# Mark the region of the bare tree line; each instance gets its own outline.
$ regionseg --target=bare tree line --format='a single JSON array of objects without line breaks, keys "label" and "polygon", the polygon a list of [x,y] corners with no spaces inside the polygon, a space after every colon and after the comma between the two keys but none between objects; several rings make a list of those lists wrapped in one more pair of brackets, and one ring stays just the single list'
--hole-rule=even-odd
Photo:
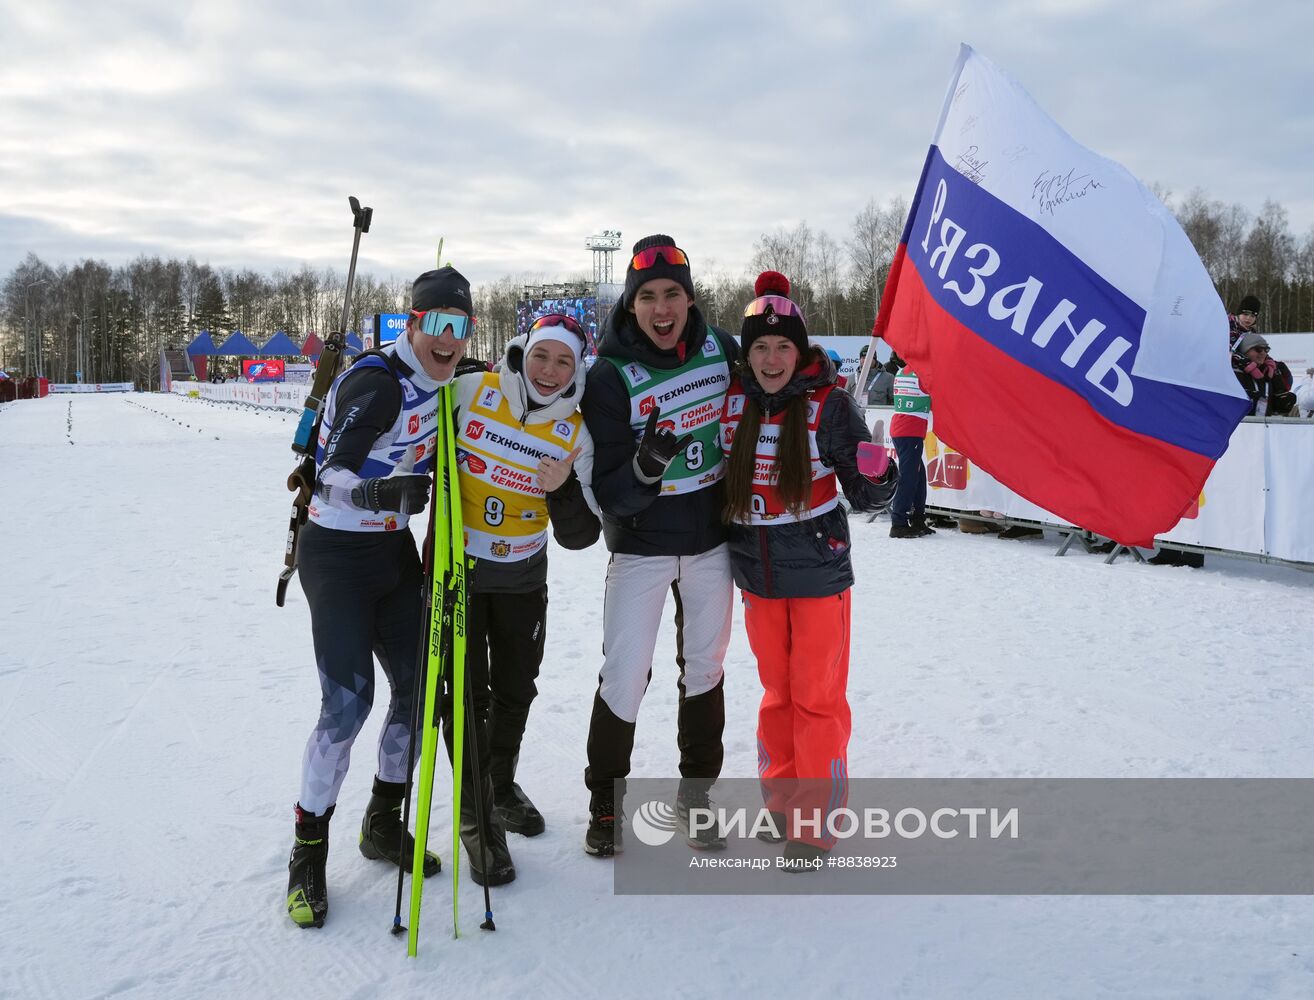
[{"label": "bare tree line", "polygon": [[[248,269],[217,268],[205,263],[144,256],[116,268],[89,258],[73,266],[51,265],[31,252],[0,284],[0,366],[26,374],[40,372],[56,382],[89,381],[133,381],[141,388],[158,388],[158,351],[183,347],[203,330],[218,340],[239,329],[258,345],[280,329],[294,339],[335,329],[340,323],[346,277],[332,269],[277,270],[267,275]],[[896,198],[882,204],[873,199],[856,214],[843,240],[803,223],[760,234],[747,271],[728,272],[711,261],[693,260],[697,299],[708,320],[735,333],[758,271],[772,268],[788,275],[814,335],[867,333],[870,329],[907,214],[907,202]],[[1239,204],[1225,204],[1196,189],[1180,200],[1161,187],[1155,191],[1176,214],[1230,310],[1244,294],[1255,293],[1265,303],[1260,328],[1270,332],[1314,330],[1314,227],[1301,239],[1291,233],[1286,209],[1268,200],[1256,216]],[[516,304],[524,283],[542,278],[510,274],[474,289],[479,322],[469,351],[479,357],[496,358],[516,331]],[[357,272],[352,316],[403,311],[408,302],[410,279],[380,278]]]},{"label": "bare tree line", "polygon": [[694,262],[694,276],[698,302],[708,321],[737,334],[745,304],[753,298],[754,280],[761,270],[776,270],[791,280],[791,297],[803,308],[812,335],[869,334],[908,212],[907,201],[897,197],[882,205],[872,199],[855,217],[843,243],[824,230],[813,230],[805,220],[790,229],[782,228],[762,234],[755,242],[748,271],[732,274]]},{"label": "bare tree line", "polygon": [[[309,332],[328,331],[340,324],[344,279],[332,270],[275,271],[269,276],[247,269],[214,268],[207,264],[144,256],[117,268],[88,259],[72,267],[49,265],[30,252],[0,285],[0,364],[30,375],[39,372],[58,382],[73,382],[79,370],[85,382],[133,381],[141,388],[158,388],[158,351],[183,347],[201,331],[210,331],[217,343],[237,329],[259,344],[281,329],[297,340]],[[363,311],[389,312],[409,291],[409,284],[357,275],[354,298]]]}]

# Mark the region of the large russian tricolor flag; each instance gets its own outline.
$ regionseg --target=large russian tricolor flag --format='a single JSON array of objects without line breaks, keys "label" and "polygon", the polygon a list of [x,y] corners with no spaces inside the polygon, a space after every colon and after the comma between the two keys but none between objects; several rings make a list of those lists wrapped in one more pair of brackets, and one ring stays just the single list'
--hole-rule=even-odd
[{"label": "large russian tricolor flag", "polygon": [[1156,534],[1169,531],[1198,493],[1249,404],[1230,369],[1225,309],[1187,237],[1165,206],[1123,167],[1080,146],[1038,107],[1022,87],[985,58],[963,45],[876,320],[875,335],[884,337],[914,369],[931,395],[935,433],[1014,491],[1071,522],[1126,544],[1149,545]]}]

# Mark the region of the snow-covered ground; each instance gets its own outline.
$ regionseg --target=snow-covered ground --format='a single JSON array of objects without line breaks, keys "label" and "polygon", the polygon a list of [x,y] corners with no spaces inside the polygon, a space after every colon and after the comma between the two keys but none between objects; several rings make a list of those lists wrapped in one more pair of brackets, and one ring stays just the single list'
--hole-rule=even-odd
[{"label": "snow-covered ground", "polygon": [[[482,894],[462,873],[462,938],[451,938],[449,878],[429,881],[419,959],[389,933],[396,879],[355,850],[357,825],[370,788],[379,706],[363,733],[337,809],[329,867],[331,914],[323,930],[300,931],[284,915],[286,865],[302,750],[319,708],[306,605],[296,584],[283,610],[272,601],[287,520],[292,418],[167,395],[52,397],[0,406],[0,795],[0,995],[7,998],[539,996],[1188,997],[1312,997],[1314,989],[1314,903],[1302,897],[614,897],[610,862],[585,856],[584,742],[600,654],[604,549],[552,553],[548,651],[521,763],[521,781],[549,820],[545,836],[512,839],[519,880],[494,892],[497,933],[477,930]],[[1113,564],[1080,553],[1054,559],[1055,544],[943,533],[917,542],[888,539],[888,522],[855,521],[856,587],[850,776],[1307,777],[1314,775],[1314,576],[1211,557],[1205,570]],[[638,729],[635,776],[675,774],[673,639],[665,633]],[[726,775],[752,777],[758,680],[738,616],[727,664]],[[445,866],[452,860],[445,790],[433,817]]]}]

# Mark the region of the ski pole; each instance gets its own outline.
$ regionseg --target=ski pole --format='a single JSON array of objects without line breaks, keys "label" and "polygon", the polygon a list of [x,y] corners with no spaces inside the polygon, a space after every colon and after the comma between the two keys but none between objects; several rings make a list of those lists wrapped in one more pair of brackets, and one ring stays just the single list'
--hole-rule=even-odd
[{"label": "ski pole", "polygon": [[[424,616],[428,627],[421,629],[418,643],[407,761],[407,775],[403,805],[403,820],[399,846],[399,857],[405,857],[405,841],[409,826],[414,780],[414,769],[416,754],[416,742],[420,737],[424,696],[427,689],[428,649],[431,631],[434,626],[432,614],[433,607],[432,590],[434,569],[433,548],[437,503],[438,498],[435,494],[430,505],[428,530],[424,550],[424,565],[422,578]],[[406,932],[406,927],[400,922],[404,887],[405,867],[399,864],[394,918],[390,929],[392,934],[399,935]],[[436,494],[438,470],[435,460],[433,471],[434,489]]]},{"label": "ski pole", "polygon": [[[475,731],[479,724],[479,719],[474,710],[471,685],[467,683],[465,687],[466,714],[475,724],[466,728],[467,742],[470,746],[471,760],[471,774],[475,789],[474,798],[477,824],[480,831],[480,866],[485,875],[483,890],[485,909],[485,921],[480,925],[481,929],[492,931],[496,930],[491,907],[490,891],[487,883],[488,867],[487,862],[487,841],[490,830],[486,813],[483,790],[481,757]],[[464,669],[464,665],[456,665],[456,669]]]},{"label": "ski pole", "polygon": [[[482,775],[477,740],[471,745],[472,734],[464,727],[465,715],[469,715],[473,724],[479,722],[473,710],[466,668],[467,565],[464,546],[464,530],[456,452],[456,432],[453,422],[453,406],[449,396],[442,408],[441,419],[447,456],[448,488],[453,500],[450,505],[451,545],[449,549],[450,589],[444,597],[451,611],[443,619],[451,626],[446,635],[451,671],[454,722],[453,785],[454,856],[459,856],[460,797],[465,784],[461,756],[465,744],[471,747],[471,774],[474,784],[476,824],[480,835],[480,864],[484,872],[488,872],[487,859],[488,817],[484,815]],[[495,930],[488,886],[484,883],[485,917],[480,929]],[[457,865],[453,870],[453,905],[454,933],[459,933]]]}]

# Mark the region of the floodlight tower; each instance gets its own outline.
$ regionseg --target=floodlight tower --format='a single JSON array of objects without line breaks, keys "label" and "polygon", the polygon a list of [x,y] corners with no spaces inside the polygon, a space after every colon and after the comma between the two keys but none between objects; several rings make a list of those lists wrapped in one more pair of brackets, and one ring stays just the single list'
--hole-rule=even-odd
[{"label": "floodlight tower", "polygon": [[586,247],[593,252],[593,280],[595,284],[613,283],[613,259],[615,252],[621,248],[621,232],[617,230],[603,230],[600,234],[591,236],[586,239]]}]

